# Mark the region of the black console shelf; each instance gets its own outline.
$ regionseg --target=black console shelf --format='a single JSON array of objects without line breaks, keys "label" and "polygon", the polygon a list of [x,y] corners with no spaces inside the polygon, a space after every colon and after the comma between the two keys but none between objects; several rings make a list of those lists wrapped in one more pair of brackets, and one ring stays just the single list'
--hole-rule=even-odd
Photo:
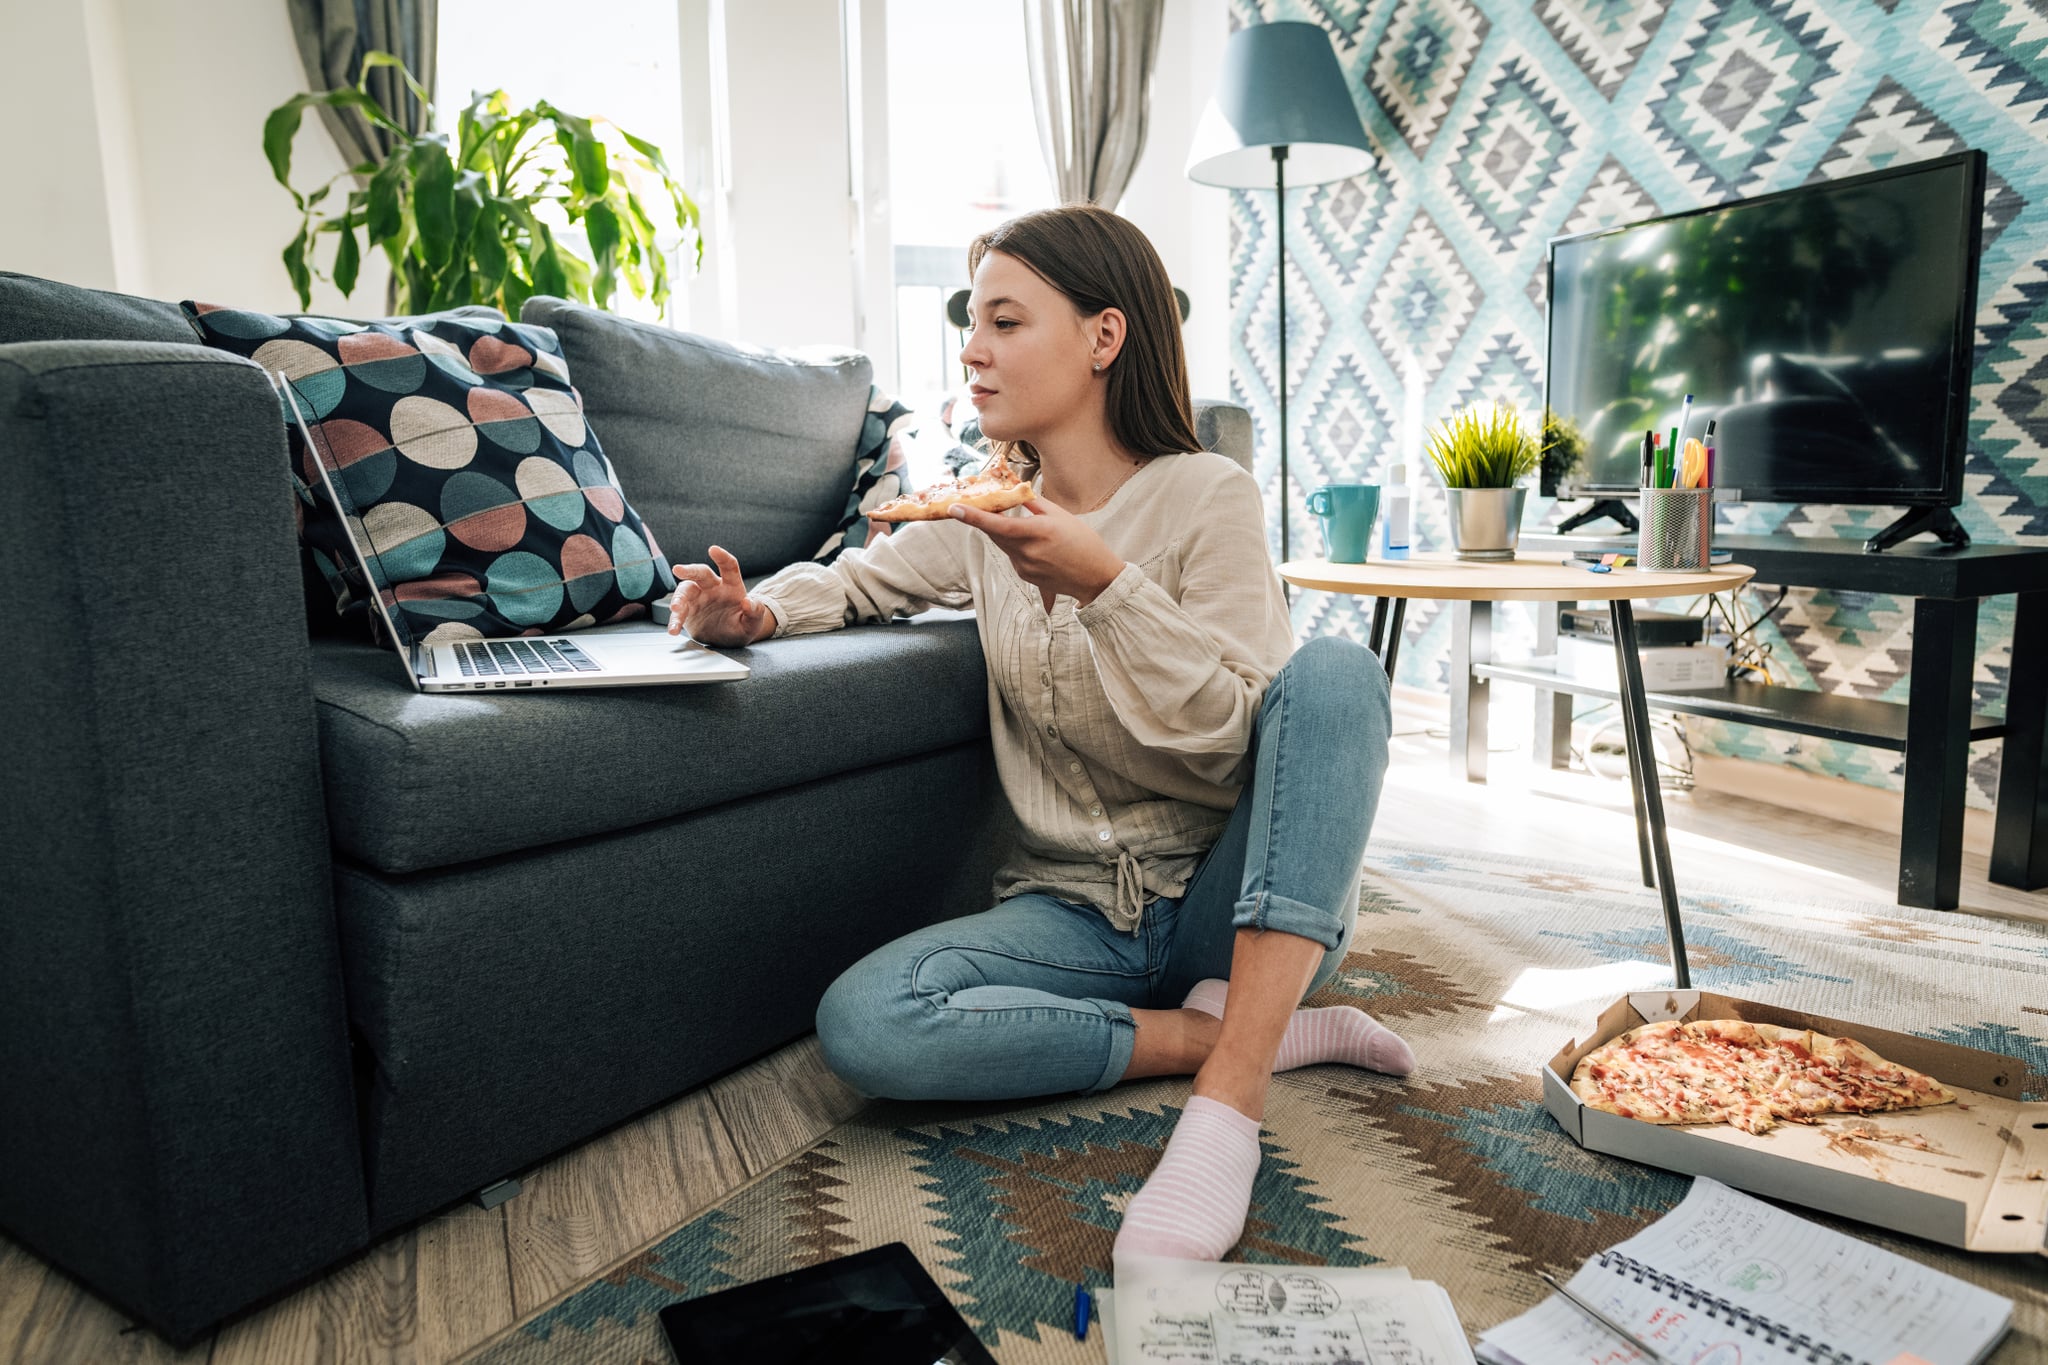
[{"label": "black console shelf", "polygon": [[[1715,688],[1665,692],[1647,688],[1645,695],[1650,708],[1762,726],[1840,742],[1862,744],[1897,752],[1906,748],[1909,708],[1905,704],[1830,694],[1798,688],[1737,681]],[[1542,656],[1518,663],[1474,664],[1473,673],[1486,679],[1529,684],[1547,691],[1617,700],[1617,687],[1583,680],[1558,670],[1553,656]],[[2003,737],[2007,731],[2003,719],[1981,715],[1973,716],[1969,737],[1972,741]]]},{"label": "black console shelf", "polygon": [[[1996,883],[2031,890],[2048,885],[2048,545],[1948,545],[1918,540],[1873,553],[1860,540],[1716,534],[1714,545],[1755,570],[1754,584],[1889,594],[1913,599],[1912,661],[1906,703],[1881,702],[1785,687],[1740,683],[1707,692],[1652,692],[1646,700],[1653,707],[1878,747],[1904,756],[1904,813],[1897,898],[1904,905],[1951,910],[1959,904],[1963,814],[1970,742],[2003,737],[1989,877]],[[1491,659],[1492,603],[1454,603],[1451,760],[1470,780],[1484,781],[1487,690],[1493,680],[1531,685],[1551,695],[1537,710],[1536,752],[1541,762],[1568,763],[1572,696],[1615,696],[1615,691],[1559,674],[1550,660],[1505,665]],[[2016,594],[2010,670],[2004,719],[1976,715],[1972,706],[1980,599]],[[1634,553],[1637,537],[1626,535],[1528,533],[1519,538],[1522,557],[1561,556],[1581,551]],[[1556,649],[1558,608],[1548,603],[1539,608],[1537,653],[1548,656]]]}]

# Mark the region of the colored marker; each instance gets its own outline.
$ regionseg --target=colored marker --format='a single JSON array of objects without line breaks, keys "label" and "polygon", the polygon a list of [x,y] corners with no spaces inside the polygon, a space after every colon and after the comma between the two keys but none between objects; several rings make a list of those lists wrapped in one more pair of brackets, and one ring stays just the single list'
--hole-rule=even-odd
[{"label": "colored marker", "polygon": [[1092,1299],[1084,1286],[1077,1285],[1075,1291],[1074,1314],[1074,1334],[1077,1340],[1086,1340],[1091,1313]]}]

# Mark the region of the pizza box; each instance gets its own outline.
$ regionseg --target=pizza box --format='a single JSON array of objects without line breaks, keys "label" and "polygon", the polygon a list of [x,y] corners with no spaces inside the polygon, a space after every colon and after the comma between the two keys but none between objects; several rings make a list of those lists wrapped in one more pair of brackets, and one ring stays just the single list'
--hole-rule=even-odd
[{"label": "pizza box", "polygon": [[[1565,1132],[1582,1147],[1686,1174],[1709,1176],[1733,1187],[1971,1251],[2048,1254],[2048,1103],[2023,1103],[2031,1079],[2025,1063],[1997,1054],[1695,989],[1632,992],[1602,1012],[1591,1035],[1569,1044],[1548,1063],[1542,1077],[1546,1107]],[[1786,1123],[1758,1136],[1724,1125],[1661,1126],[1589,1108],[1568,1085],[1579,1060],[1637,1025],[1671,1019],[1742,1019],[1856,1039],[1888,1059],[1940,1079],[1959,1096],[1954,1104],[1866,1115],[1831,1115],[1812,1125]]]}]

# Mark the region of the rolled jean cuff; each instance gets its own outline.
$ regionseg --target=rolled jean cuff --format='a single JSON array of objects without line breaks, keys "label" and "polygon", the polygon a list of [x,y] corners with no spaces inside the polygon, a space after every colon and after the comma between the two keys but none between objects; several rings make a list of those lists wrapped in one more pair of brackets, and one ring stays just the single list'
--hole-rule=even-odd
[{"label": "rolled jean cuff", "polygon": [[1118,1001],[1097,999],[1090,1002],[1098,1007],[1111,1025],[1108,1035],[1108,1057],[1101,1075],[1086,1093],[1100,1093],[1117,1085],[1129,1067],[1134,1051],[1136,1025],[1128,1007]]},{"label": "rolled jean cuff", "polygon": [[1237,902],[1231,922],[1236,927],[1289,933],[1315,941],[1326,951],[1333,950],[1344,938],[1344,925],[1341,917],[1328,910],[1267,892],[1262,892],[1255,896]]}]

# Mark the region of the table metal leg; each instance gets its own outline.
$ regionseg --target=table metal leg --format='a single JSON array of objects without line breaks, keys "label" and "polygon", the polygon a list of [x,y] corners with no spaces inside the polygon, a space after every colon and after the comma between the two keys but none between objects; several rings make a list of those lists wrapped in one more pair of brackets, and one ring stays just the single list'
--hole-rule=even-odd
[{"label": "table metal leg", "polygon": [[[1567,693],[1538,689],[1534,714],[1533,753],[1538,762],[1546,762],[1551,769],[1569,768],[1572,731],[1573,697]],[[1537,654],[1555,656],[1558,652],[1559,625],[1562,602],[1537,603]]]},{"label": "table metal leg", "polygon": [[1656,882],[1662,903],[1676,984],[1681,990],[1691,987],[1679,905],[1673,877],[1663,808],[1651,735],[1632,608],[1626,599],[1615,599],[1611,604],[1621,695],[1631,757],[1631,775],[1637,791],[1637,802],[1647,818]]},{"label": "table metal leg", "polygon": [[1916,599],[1912,639],[1913,659],[1908,705],[1905,757],[1904,808],[1898,883],[1898,903],[1919,908],[1952,909],[1958,907],[1975,645],[1977,601],[1923,597]]},{"label": "table metal leg", "polygon": [[1488,743],[1487,724],[1489,681],[1473,674],[1474,665],[1492,662],[1493,602],[1458,600],[1452,603],[1453,614],[1449,720],[1451,772],[1473,782],[1485,782]]},{"label": "table metal leg", "polygon": [[1618,702],[1624,738],[1642,885],[1653,888],[1657,886],[1651,851],[1648,815],[1643,795],[1645,779],[1644,766],[1646,758],[1650,766],[1650,780],[1655,780],[1655,758],[1653,749],[1646,754],[1636,742],[1634,731],[1634,710],[1627,686],[1619,686]]},{"label": "table metal leg", "polygon": [[1384,670],[1390,683],[1394,678],[1404,623],[1406,598],[1397,598],[1393,600],[1384,652],[1381,656]]},{"label": "table metal leg", "polygon": [[1384,658],[1384,640],[1390,599],[1386,597],[1379,597],[1374,600],[1368,643],[1370,649],[1376,657]]},{"label": "table metal leg", "polygon": [[2030,592],[2017,595],[2005,714],[2006,731],[2003,742],[1989,878],[1996,883],[2033,891],[2048,884],[2048,784],[2043,784],[2044,757],[2048,757],[2048,592]]}]

